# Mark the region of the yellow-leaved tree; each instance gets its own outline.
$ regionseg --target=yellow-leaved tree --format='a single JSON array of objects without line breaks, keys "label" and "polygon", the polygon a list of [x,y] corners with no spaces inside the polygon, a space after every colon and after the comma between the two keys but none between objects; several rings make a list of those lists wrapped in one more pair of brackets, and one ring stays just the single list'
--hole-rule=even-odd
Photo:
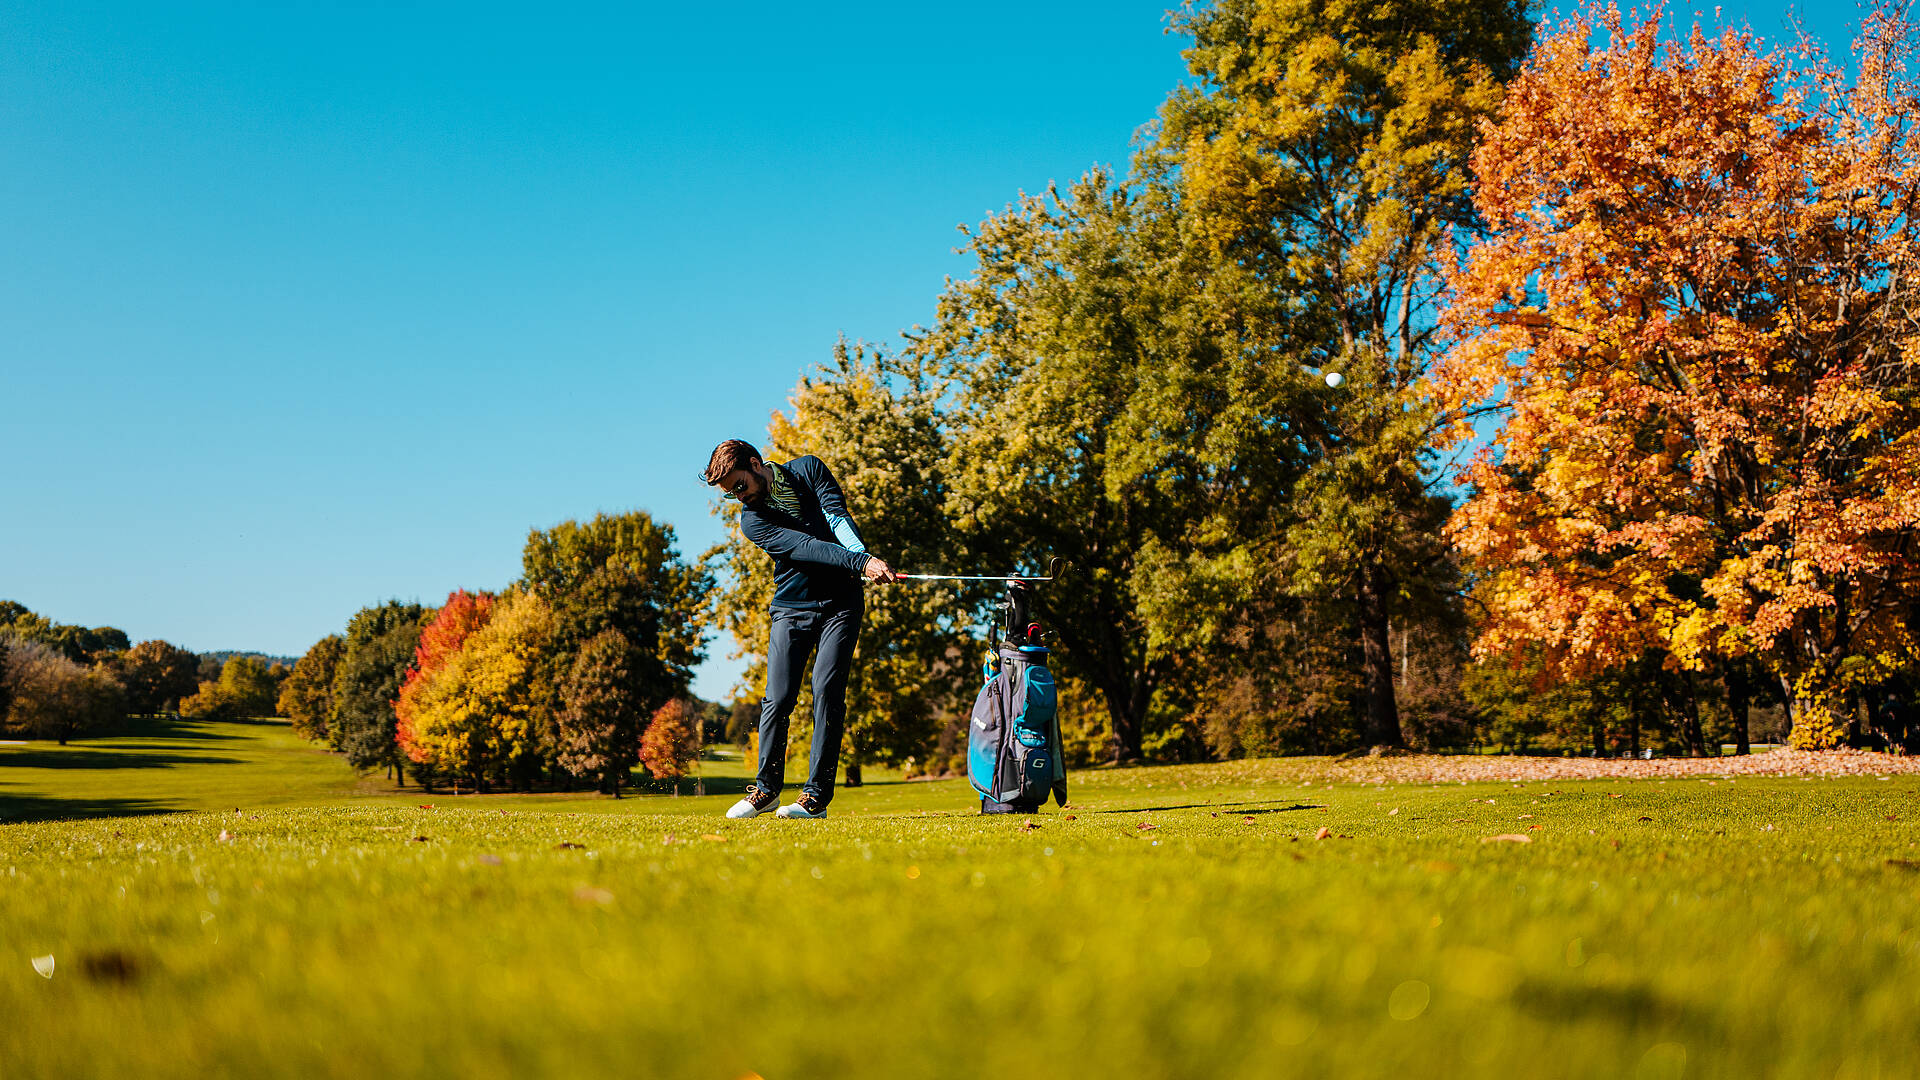
[{"label": "yellow-leaved tree", "polygon": [[415,761],[432,763],[441,775],[459,778],[477,790],[486,791],[506,784],[515,764],[540,753],[538,725],[547,695],[537,678],[552,635],[552,612],[540,596],[514,587],[493,602],[489,620],[465,636],[459,646],[409,688],[411,729],[407,752]]}]

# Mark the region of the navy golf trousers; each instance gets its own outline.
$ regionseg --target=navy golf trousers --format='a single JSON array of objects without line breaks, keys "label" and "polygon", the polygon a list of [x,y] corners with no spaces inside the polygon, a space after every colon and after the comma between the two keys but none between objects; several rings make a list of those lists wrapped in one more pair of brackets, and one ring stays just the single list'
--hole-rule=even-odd
[{"label": "navy golf trousers", "polygon": [[762,790],[780,792],[784,783],[790,717],[798,698],[802,676],[811,654],[818,650],[813,665],[814,729],[806,784],[802,790],[823,808],[833,796],[846,713],[846,688],[864,610],[863,597],[857,595],[851,603],[818,610],[772,607],[766,686],[759,726],[759,767],[756,781]]}]

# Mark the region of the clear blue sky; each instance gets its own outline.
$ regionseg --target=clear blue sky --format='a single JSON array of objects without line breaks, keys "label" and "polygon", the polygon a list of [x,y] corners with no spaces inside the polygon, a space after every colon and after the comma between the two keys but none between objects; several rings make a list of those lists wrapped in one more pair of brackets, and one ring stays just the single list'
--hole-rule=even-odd
[{"label": "clear blue sky", "polygon": [[[885,342],[930,317],[944,275],[966,275],[955,227],[1095,164],[1124,165],[1132,134],[1185,72],[1159,0],[723,6],[56,4],[17,0],[0,10],[0,595],[64,622],[108,624],[203,651],[230,647],[296,655],[364,605],[392,597],[438,603],[452,588],[499,588],[514,578],[528,528],[640,507],[677,527],[683,552],[696,553],[721,536],[697,472],[720,437],[758,438],[802,370],[825,359],[837,335]],[[1760,0],[1722,5],[1722,15],[1776,35],[1785,7]],[[722,697],[738,669],[721,639],[694,688]],[[1842,52],[1850,10],[1821,10],[1808,20]]]}]

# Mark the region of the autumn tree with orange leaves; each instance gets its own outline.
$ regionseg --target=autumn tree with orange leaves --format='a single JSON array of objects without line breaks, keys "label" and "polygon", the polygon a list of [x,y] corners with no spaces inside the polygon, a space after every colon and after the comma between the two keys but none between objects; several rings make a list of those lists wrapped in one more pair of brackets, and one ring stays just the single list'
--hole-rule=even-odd
[{"label": "autumn tree with orange leaves", "polygon": [[1770,52],[1744,31],[1666,41],[1662,12],[1630,26],[1614,8],[1568,22],[1540,43],[1474,152],[1475,206],[1491,230],[1454,272],[1444,324],[1452,341],[1431,386],[1443,409],[1495,401],[1508,420],[1464,474],[1472,491],[1449,525],[1454,541],[1488,572],[1479,590],[1488,614],[1475,651],[1486,660],[1539,648],[1557,675],[1584,676],[1655,658],[1686,677],[1728,675],[1729,697],[1744,700],[1743,673],[1754,663],[1777,680],[1790,704],[1796,746],[1835,746],[1873,688],[1914,669],[1920,592],[1920,204],[1920,155],[1911,125],[1920,101],[1908,72],[1913,29],[1883,8],[1864,20],[1852,81],[1811,50]]},{"label": "autumn tree with orange leaves", "polygon": [[673,780],[675,795],[679,793],[678,780],[688,773],[690,765],[698,755],[699,741],[698,721],[689,702],[683,698],[674,698],[655,711],[641,739],[638,758],[655,779]]},{"label": "autumn tree with orange leaves", "polygon": [[411,763],[411,770],[425,789],[431,790],[442,768],[430,739],[423,739],[422,697],[440,672],[472,633],[488,623],[492,614],[495,598],[491,593],[456,590],[450,594],[434,618],[422,628],[414,659],[394,704],[396,716],[396,741]]}]

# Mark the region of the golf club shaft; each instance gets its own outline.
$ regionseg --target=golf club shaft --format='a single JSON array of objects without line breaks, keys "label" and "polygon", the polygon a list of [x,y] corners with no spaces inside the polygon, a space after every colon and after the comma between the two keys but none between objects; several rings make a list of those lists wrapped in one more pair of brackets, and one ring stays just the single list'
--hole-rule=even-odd
[{"label": "golf club shaft", "polygon": [[896,574],[897,579],[916,580],[1006,581],[1033,582],[1049,582],[1057,579],[1069,564],[1058,556],[1049,561],[1048,573],[1044,576],[1015,574],[999,575]]},{"label": "golf club shaft", "polygon": [[925,580],[1025,581],[1052,581],[1052,577],[1042,577],[1018,575],[950,575],[928,574],[895,574],[898,579]]}]

